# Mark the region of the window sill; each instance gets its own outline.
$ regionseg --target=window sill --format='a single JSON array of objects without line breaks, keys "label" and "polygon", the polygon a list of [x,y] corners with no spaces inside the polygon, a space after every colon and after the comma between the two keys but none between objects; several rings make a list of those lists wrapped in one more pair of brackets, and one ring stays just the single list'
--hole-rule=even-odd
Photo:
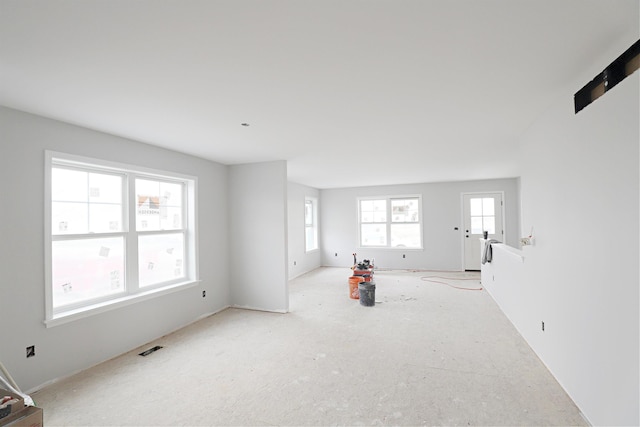
[{"label": "window sill", "polygon": [[129,295],[119,298],[76,309],[54,314],[52,318],[44,321],[47,328],[57,326],[105,312],[113,310],[157,297],[197,286],[201,280],[193,280],[179,283],[159,288],[141,292],[134,295]]}]

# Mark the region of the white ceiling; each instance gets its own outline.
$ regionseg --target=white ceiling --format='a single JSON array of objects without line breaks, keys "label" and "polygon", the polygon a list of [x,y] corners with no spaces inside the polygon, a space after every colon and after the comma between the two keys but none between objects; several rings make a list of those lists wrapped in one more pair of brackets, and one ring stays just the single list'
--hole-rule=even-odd
[{"label": "white ceiling", "polygon": [[639,27],[639,0],[199,0],[0,0],[0,104],[48,117],[229,164],[287,159],[290,180],[320,188],[509,177],[518,176],[517,138],[602,51]]}]

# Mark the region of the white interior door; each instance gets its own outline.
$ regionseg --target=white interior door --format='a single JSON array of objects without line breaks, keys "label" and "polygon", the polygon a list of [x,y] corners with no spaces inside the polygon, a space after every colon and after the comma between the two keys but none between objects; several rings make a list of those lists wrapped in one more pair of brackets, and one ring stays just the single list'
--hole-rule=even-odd
[{"label": "white interior door", "polygon": [[483,236],[484,231],[488,231],[488,238],[498,240],[502,242],[504,237],[504,229],[502,209],[503,204],[502,193],[469,193],[463,195],[464,237],[464,266],[465,270],[480,270],[481,266],[481,244],[480,240]]}]

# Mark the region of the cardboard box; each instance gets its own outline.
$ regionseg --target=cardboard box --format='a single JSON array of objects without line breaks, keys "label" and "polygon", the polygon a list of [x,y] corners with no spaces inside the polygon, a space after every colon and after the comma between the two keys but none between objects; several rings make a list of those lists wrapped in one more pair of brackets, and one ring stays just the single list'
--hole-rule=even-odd
[{"label": "cardboard box", "polygon": [[0,399],[5,396],[9,396],[13,398],[18,400],[17,402],[6,406],[0,409],[0,425],[4,425],[3,422],[5,418],[16,414],[16,413],[25,409],[24,400],[22,397],[11,392],[0,388]]},{"label": "cardboard box", "polygon": [[[0,424],[4,427],[43,427],[43,410],[40,408],[32,406],[27,406],[25,409],[7,418],[0,420]],[[8,422],[5,424],[5,420]]]}]

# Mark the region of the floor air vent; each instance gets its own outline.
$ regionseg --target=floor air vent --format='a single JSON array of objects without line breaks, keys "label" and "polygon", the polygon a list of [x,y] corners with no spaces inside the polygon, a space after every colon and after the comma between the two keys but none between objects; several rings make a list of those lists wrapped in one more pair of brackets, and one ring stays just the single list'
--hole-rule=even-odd
[{"label": "floor air vent", "polygon": [[155,346],[139,354],[141,356],[148,356],[148,355],[153,353],[158,350],[164,348],[161,346]]}]

